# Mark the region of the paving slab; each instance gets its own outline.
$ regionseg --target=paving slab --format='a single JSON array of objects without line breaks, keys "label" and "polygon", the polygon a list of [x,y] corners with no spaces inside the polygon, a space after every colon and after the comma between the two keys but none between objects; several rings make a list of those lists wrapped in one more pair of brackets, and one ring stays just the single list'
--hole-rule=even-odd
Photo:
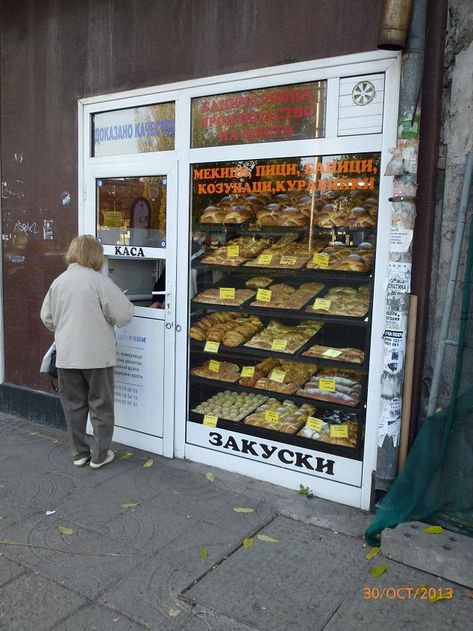
[{"label": "paving slab", "polygon": [[86,604],[83,608],[60,623],[54,626],[54,631],[107,631],[111,630],[116,631],[145,631],[146,627],[137,622],[120,612],[118,612],[103,606]]},{"label": "paving slab", "polygon": [[0,587],[13,580],[22,574],[28,571],[19,564],[11,560],[6,557],[0,551]]},{"label": "paving slab", "polygon": [[[347,594],[323,631],[346,631],[352,629],[367,631],[442,631],[446,629],[464,630],[472,628],[473,612],[473,601],[468,591],[457,585],[382,557],[378,557],[367,565],[387,565],[385,573],[375,579],[367,570]],[[448,595],[453,593],[453,598],[430,602],[429,596]]]},{"label": "paving slab", "polygon": [[[178,600],[178,595],[184,588],[204,574],[239,545],[246,534],[246,527],[242,522],[240,535],[236,538],[235,533],[221,527],[189,519],[185,531],[151,557],[138,564],[133,571],[106,591],[100,598],[100,602],[129,611],[134,608],[137,620],[154,628],[179,629],[185,616],[189,614],[191,608],[184,602]],[[200,549],[205,548],[208,559],[202,558]],[[176,611],[181,612],[176,617]]]},{"label": "paving slab", "polygon": [[[140,560],[138,556],[121,549],[121,544],[68,520],[56,520],[41,516],[24,524],[18,524],[4,533],[4,538],[9,541],[15,541],[23,545],[2,545],[4,556],[57,582],[65,585],[79,594],[91,599],[95,598],[111,584],[118,581],[121,576],[126,576]],[[70,535],[61,534],[60,526],[73,530]]]},{"label": "paving slab", "polygon": [[87,602],[81,596],[41,575],[30,573],[20,576],[3,587],[0,596],[0,626],[10,631],[47,631],[57,622],[68,615],[76,611]]},{"label": "paving slab", "polygon": [[385,529],[382,534],[382,551],[385,556],[410,566],[442,577],[462,585],[473,588],[473,538],[447,531],[436,534],[429,534],[424,531],[429,525],[423,522],[413,521],[403,523],[392,529]]},{"label": "paving slab", "polygon": [[278,543],[268,543],[255,539],[252,547],[248,549],[242,547],[191,588],[183,592],[183,597],[199,605],[263,631],[286,631],[291,628],[315,631],[323,628],[350,589],[353,582],[359,579],[365,560],[366,549],[361,541],[281,517],[262,530],[262,533],[276,539]]}]

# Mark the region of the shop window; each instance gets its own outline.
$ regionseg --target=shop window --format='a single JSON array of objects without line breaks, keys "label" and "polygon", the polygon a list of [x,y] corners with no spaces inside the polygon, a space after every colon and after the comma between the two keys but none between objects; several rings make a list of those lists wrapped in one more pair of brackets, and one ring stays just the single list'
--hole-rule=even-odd
[{"label": "shop window", "polygon": [[307,83],[282,86],[194,98],[192,102],[192,148],[318,138],[325,136],[326,81],[318,81]]},{"label": "shop window", "polygon": [[[251,455],[257,457],[265,439],[294,446],[282,452],[283,463],[318,471],[318,461],[311,451],[325,452],[361,460],[364,435],[380,174],[380,153],[261,159],[192,165],[192,239],[204,252],[190,264],[196,279],[190,309],[190,375],[188,441],[208,447],[208,434],[199,434],[198,426],[203,424],[232,432],[226,444],[217,430],[209,444],[238,451],[243,435],[251,435]],[[328,473],[336,479],[339,471],[330,469]]]},{"label": "shop window", "polygon": [[175,143],[175,102],[170,102],[134,108],[129,108],[99,113],[92,116],[92,156],[97,157],[132,154],[173,150]]}]

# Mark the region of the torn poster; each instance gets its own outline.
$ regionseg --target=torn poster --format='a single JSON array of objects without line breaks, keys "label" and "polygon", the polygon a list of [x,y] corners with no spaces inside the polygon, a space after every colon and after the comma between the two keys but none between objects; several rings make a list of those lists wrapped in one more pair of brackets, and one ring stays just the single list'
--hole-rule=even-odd
[{"label": "torn poster", "polygon": [[397,397],[392,399],[382,399],[382,410],[378,427],[378,447],[382,447],[385,437],[387,436],[392,438],[394,446],[397,447],[399,441],[401,422],[401,406],[402,402],[401,398]]}]

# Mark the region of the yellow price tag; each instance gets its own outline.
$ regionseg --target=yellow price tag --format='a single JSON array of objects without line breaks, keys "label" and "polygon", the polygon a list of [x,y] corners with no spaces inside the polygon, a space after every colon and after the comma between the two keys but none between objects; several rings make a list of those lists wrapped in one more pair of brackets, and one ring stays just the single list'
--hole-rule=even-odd
[{"label": "yellow price tag", "polygon": [[287,341],[285,340],[281,340],[277,339],[272,342],[271,349],[273,351],[283,351],[285,350],[287,346]]},{"label": "yellow price tag", "polygon": [[237,245],[229,245],[231,246],[227,246],[227,258],[235,258],[239,256],[240,251],[240,247]]},{"label": "yellow price tag", "polygon": [[255,367],[253,366],[246,366],[242,368],[241,372],[241,376],[244,377],[250,377],[254,376],[255,371]]},{"label": "yellow price tag", "polygon": [[208,426],[215,427],[217,426],[218,418],[217,416],[209,415],[204,415],[203,421],[203,425]]},{"label": "yellow price tag", "polygon": [[342,351],[334,349],[327,349],[327,350],[323,352],[323,356],[331,358],[335,358],[339,357],[342,353]]},{"label": "yellow price tag", "polygon": [[256,299],[257,297],[257,301],[268,302],[272,301],[271,300],[272,292],[271,290],[262,289],[258,289]]},{"label": "yellow price tag", "polygon": [[220,362],[215,360],[210,360],[209,363],[209,370],[213,372],[218,373],[220,369]]},{"label": "yellow price tag", "polygon": [[315,265],[322,268],[328,268],[329,264],[329,255],[326,254],[314,253],[312,262]]},{"label": "yellow price tag", "polygon": [[207,352],[217,353],[219,349],[220,343],[218,342],[211,341],[207,341],[204,347],[204,351]]},{"label": "yellow price tag", "polygon": [[280,265],[295,266],[297,263],[297,257],[291,256],[282,256],[280,260]]},{"label": "yellow price tag", "polygon": [[280,383],[284,383],[286,372],[280,369],[276,368],[271,372],[269,379],[276,382]]},{"label": "yellow price tag", "polygon": [[229,299],[234,300],[235,298],[235,288],[219,288],[219,298],[222,299]]},{"label": "yellow price tag", "polygon": [[319,386],[320,390],[331,392],[335,392],[336,388],[336,383],[335,379],[331,378],[320,378],[319,381]]},{"label": "yellow price tag", "polygon": [[321,419],[309,416],[307,419],[306,426],[309,429],[313,431],[320,432],[322,429],[324,425],[324,421]]},{"label": "yellow price tag", "polygon": [[269,265],[272,261],[273,254],[261,254],[258,258],[257,263],[260,265]]},{"label": "yellow price tag", "polygon": [[331,301],[326,299],[316,299],[314,303],[313,308],[316,310],[322,310],[329,311],[330,309]]},{"label": "yellow price tag", "polygon": [[346,424],[342,424],[340,425],[330,425],[330,437],[335,438],[348,438],[348,425]]},{"label": "yellow price tag", "polygon": [[279,415],[278,413],[273,411],[274,410],[266,410],[264,416],[264,420],[270,422],[279,422]]}]

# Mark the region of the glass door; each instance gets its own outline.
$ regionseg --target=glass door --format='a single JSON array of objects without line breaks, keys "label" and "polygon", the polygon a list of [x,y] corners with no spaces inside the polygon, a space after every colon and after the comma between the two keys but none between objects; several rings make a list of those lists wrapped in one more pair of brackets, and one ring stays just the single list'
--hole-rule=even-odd
[{"label": "glass door", "polygon": [[117,363],[115,371],[115,441],[171,457],[173,453],[175,309],[177,172],[177,164],[154,160],[152,164],[146,158],[135,160],[126,166],[93,167],[89,170],[86,186],[87,213],[84,219],[82,232],[93,234],[102,242],[106,259],[103,271],[124,291],[135,306],[135,315],[131,324],[116,331],[117,351]]}]

